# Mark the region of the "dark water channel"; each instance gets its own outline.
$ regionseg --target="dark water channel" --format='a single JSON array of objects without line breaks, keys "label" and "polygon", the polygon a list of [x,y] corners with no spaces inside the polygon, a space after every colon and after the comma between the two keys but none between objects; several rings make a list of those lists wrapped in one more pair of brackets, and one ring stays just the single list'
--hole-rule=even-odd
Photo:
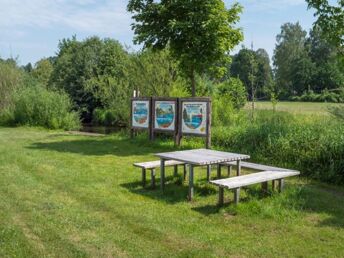
[{"label": "dark water channel", "polygon": [[88,124],[83,124],[80,130],[78,131],[90,133],[105,134],[110,134],[121,131],[124,127],[114,126],[96,126]]}]

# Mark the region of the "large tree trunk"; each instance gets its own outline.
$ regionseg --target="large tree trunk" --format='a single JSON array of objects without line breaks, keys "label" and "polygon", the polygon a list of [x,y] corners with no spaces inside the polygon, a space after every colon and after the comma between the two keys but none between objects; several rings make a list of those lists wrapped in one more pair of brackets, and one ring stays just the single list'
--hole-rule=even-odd
[{"label": "large tree trunk", "polygon": [[195,73],[194,68],[192,68],[190,76],[192,89],[192,97],[195,97],[196,95],[196,88]]}]

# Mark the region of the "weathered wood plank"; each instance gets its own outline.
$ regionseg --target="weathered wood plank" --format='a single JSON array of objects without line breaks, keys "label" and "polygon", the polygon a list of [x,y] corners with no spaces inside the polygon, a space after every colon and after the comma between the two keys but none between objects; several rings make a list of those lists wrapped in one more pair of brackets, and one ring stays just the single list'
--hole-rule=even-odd
[{"label": "weathered wood plank", "polygon": [[218,186],[223,187],[230,189],[240,188],[241,187],[259,183],[275,180],[283,179],[287,177],[299,175],[300,173],[296,171],[263,171],[265,172],[260,172],[241,176],[229,178],[210,181],[210,183]]},{"label": "weathered wood plank", "polygon": [[189,193],[188,197],[189,201],[192,201],[194,194],[194,187],[193,183],[194,179],[194,167],[193,165],[189,165]]},{"label": "weathered wood plank", "polygon": [[[155,160],[157,161],[152,161],[137,163],[132,164],[136,167],[144,168],[147,169],[158,168],[160,165],[160,160]],[[174,160],[168,160],[166,161],[165,162],[165,167],[170,166],[178,165],[182,165],[186,163]]]},{"label": "weathered wood plank", "polygon": [[175,160],[195,165],[208,165],[222,163],[226,162],[239,160],[251,158],[247,155],[225,152],[218,151],[206,149],[194,149],[196,150],[179,151],[164,153],[159,153],[155,156],[169,160]]},{"label": "weathered wood plank", "polygon": [[[241,161],[241,167],[257,170],[264,171],[270,170],[279,171],[296,171],[294,170],[288,169],[276,167],[264,165],[248,162]],[[223,163],[223,165],[232,166],[236,165],[236,162],[234,161],[230,162],[227,162]]]}]

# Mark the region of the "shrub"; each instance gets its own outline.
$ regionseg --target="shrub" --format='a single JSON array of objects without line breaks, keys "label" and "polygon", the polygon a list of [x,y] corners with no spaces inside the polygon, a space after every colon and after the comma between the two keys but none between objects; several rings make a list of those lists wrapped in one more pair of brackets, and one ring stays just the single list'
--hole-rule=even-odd
[{"label": "shrub", "polygon": [[42,126],[51,129],[76,129],[80,127],[80,123],[79,116],[77,112],[72,111],[72,103],[67,94],[60,92],[49,90],[39,85],[32,85],[34,86],[27,87],[17,92],[13,98],[13,106],[11,109],[11,123],[17,125]]}]

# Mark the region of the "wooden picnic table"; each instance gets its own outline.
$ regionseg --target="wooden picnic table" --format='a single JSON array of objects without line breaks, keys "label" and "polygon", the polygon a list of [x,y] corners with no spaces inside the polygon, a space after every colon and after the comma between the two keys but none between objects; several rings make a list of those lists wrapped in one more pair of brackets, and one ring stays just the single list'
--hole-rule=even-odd
[{"label": "wooden picnic table", "polygon": [[191,150],[179,151],[171,152],[154,154],[160,158],[160,162],[161,175],[160,180],[161,190],[164,190],[165,178],[165,161],[170,160],[174,160],[184,162],[189,165],[189,185],[188,198],[191,202],[194,194],[194,166],[207,166],[208,172],[209,173],[211,165],[218,165],[218,178],[221,172],[220,164],[224,162],[237,161],[237,175],[240,175],[241,168],[240,161],[245,159],[249,159],[251,157],[248,155],[219,151],[207,149],[195,149]]}]

